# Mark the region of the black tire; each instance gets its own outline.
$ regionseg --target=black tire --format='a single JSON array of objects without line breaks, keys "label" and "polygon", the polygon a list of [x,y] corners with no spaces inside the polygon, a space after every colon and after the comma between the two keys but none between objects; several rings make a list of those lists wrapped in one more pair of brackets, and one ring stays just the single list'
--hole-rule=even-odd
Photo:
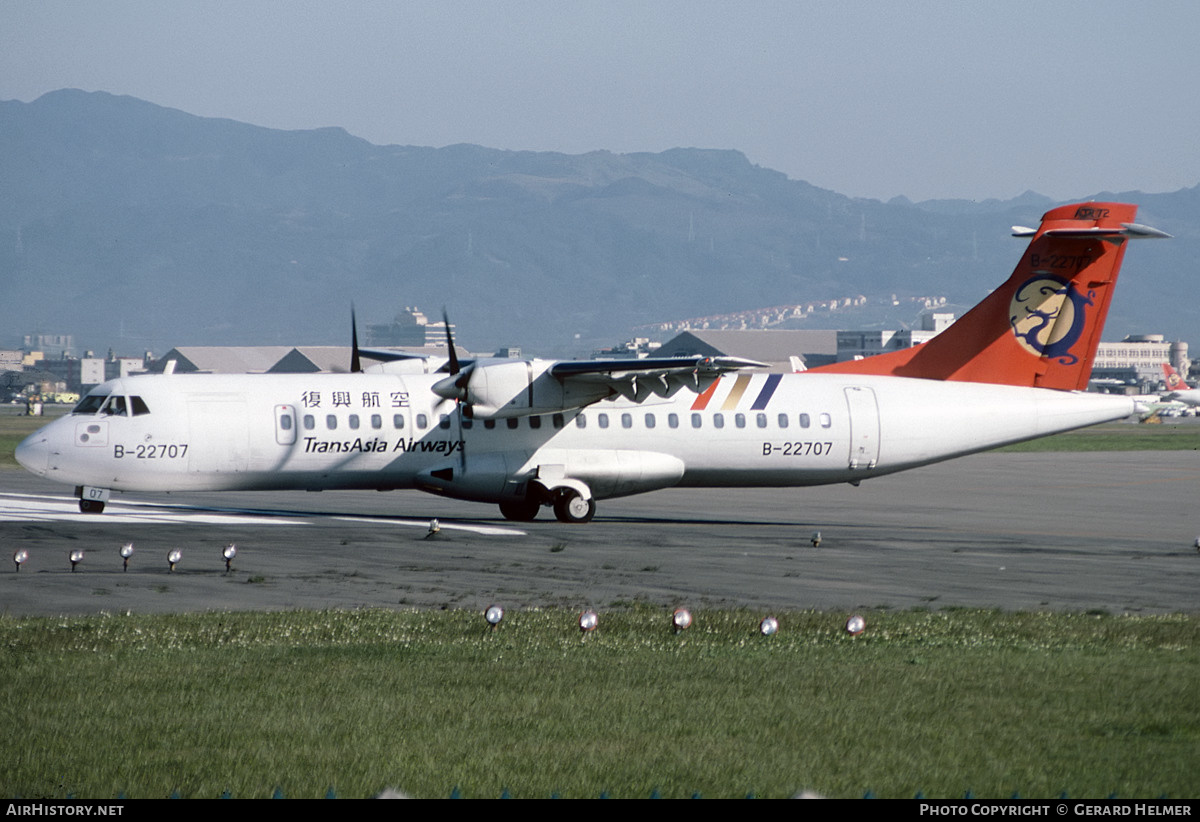
[{"label": "black tire", "polygon": [[541,506],[539,502],[527,500],[502,501],[499,505],[500,511],[504,518],[511,521],[524,522],[535,521]]},{"label": "black tire", "polygon": [[581,494],[574,490],[568,489],[558,495],[553,505],[556,518],[561,522],[571,524],[584,524],[591,521],[596,511],[596,504],[594,499],[584,500]]},{"label": "black tire", "polygon": [[105,507],[105,503],[102,501],[97,501],[80,499],[79,506],[81,513],[92,513],[97,514],[102,513]]}]

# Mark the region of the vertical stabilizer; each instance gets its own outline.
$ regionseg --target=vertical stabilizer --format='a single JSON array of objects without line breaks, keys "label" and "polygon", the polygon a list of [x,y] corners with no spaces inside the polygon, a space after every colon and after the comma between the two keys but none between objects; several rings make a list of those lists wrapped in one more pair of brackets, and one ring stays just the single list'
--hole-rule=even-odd
[{"label": "vertical stabilizer", "polygon": [[1031,242],[1010,278],[955,323],[928,342],[907,350],[811,369],[815,372],[870,374],[1078,390],[1086,388],[1128,239],[1139,237],[1166,237],[1164,233],[1133,223],[1137,206],[1117,203],[1082,203],[1058,207],[1046,213],[1038,230],[1013,228],[1015,236],[1032,236]]}]

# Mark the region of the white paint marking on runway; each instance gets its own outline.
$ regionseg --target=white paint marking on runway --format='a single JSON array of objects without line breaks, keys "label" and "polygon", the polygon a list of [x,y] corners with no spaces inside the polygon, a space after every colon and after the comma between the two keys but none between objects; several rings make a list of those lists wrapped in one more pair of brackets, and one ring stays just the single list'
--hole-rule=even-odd
[{"label": "white paint marking on runway", "polygon": [[[526,536],[527,532],[513,528],[447,522],[439,519],[439,527],[444,530],[451,530],[466,531],[482,535],[499,536]],[[424,528],[428,528],[429,520],[406,520],[375,518],[336,516],[335,519],[351,522],[360,522],[398,525]]]},{"label": "white paint marking on runway", "polygon": [[[103,514],[82,514],[78,508],[78,500],[73,497],[51,497],[6,493],[0,495],[0,522],[68,522],[103,525],[157,524],[238,525],[310,525],[313,519],[298,519],[295,514],[283,515],[265,511],[250,512],[233,509],[218,511],[152,502],[108,502]],[[427,529],[430,520],[357,517],[313,514],[313,518]],[[440,521],[440,527],[445,530],[462,531],[488,536],[525,536],[526,532],[518,529]]]},{"label": "white paint marking on runway", "polygon": [[159,524],[250,525],[304,525],[304,521],[288,518],[258,517],[193,510],[150,504],[131,504],[109,501],[103,514],[82,514],[78,508],[78,499],[71,497],[38,497],[14,494],[0,494],[0,522],[71,522],[102,525]]}]

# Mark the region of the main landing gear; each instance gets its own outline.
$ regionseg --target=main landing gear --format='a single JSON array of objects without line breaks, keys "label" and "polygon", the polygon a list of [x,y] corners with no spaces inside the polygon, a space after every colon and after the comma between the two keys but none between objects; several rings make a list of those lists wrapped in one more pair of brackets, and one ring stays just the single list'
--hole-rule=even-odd
[{"label": "main landing gear", "polygon": [[[585,499],[582,493],[575,488],[566,487],[555,490],[549,502],[559,522],[570,524],[584,524],[591,521],[596,511],[596,501],[592,498]],[[535,521],[542,505],[546,503],[541,499],[532,496],[525,499],[501,502],[499,506],[501,514],[510,521],[525,522]]]},{"label": "main landing gear", "polygon": [[98,501],[86,499],[79,499],[79,508],[81,513],[91,513],[98,514],[104,512],[105,504],[103,501]]},{"label": "main landing gear", "polygon": [[573,489],[564,489],[557,494],[553,503],[553,509],[557,518],[561,522],[571,524],[583,524],[591,521],[596,511],[596,505],[595,500],[590,498],[586,499],[577,491]]}]

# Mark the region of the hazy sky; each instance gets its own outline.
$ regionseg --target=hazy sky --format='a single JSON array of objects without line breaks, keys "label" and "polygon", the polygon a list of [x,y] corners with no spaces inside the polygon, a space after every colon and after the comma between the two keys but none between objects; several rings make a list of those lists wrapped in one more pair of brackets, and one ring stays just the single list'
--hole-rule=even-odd
[{"label": "hazy sky", "polygon": [[863,2],[538,1],[334,2],[142,0],[0,0],[0,99],[31,101],[47,91],[67,87],[127,94],[188,112],[286,129],[339,126],[372,142],[440,146],[466,142],[507,149],[634,152],[685,146],[739,149],[757,164],[853,197],[1009,197],[1030,189],[1061,200],[1108,190],[1171,191],[1200,184],[1200,2],[1058,2],[930,0]]}]

